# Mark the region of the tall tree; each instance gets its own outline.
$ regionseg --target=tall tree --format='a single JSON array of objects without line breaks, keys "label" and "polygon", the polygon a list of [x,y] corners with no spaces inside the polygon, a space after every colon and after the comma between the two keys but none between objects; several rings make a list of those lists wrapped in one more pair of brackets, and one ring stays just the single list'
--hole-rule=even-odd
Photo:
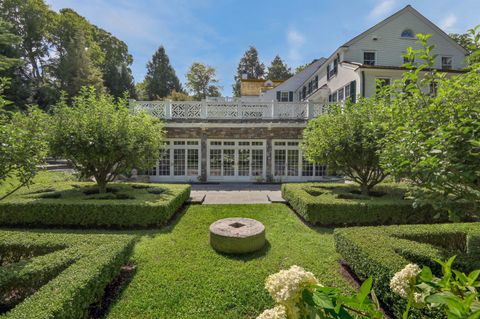
[{"label": "tall tree", "polygon": [[147,67],[147,74],[145,78],[145,92],[148,99],[153,100],[165,98],[167,96],[174,90],[178,92],[182,90],[181,84],[171,64],[163,46],[160,46],[159,48],[152,57],[151,61],[148,62]]},{"label": "tall tree", "polygon": [[310,63],[306,63],[306,64],[299,65],[299,66],[295,68],[295,74],[297,74],[301,72],[307,67],[311,64]]},{"label": "tall tree", "polygon": [[128,47],[126,43],[120,40],[108,32],[95,26],[92,26],[94,30],[94,39],[97,42],[107,58],[104,61],[101,68],[103,75],[104,84],[109,93],[117,98],[122,96],[126,91],[132,99],[137,97],[131,69],[130,67],[133,61],[133,57],[128,51]]},{"label": "tall tree", "polygon": [[11,29],[13,33],[22,39],[18,47],[18,55],[25,62],[17,68],[10,69],[9,73],[4,75],[11,78],[11,85],[5,92],[6,97],[12,100],[18,107],[24,108],[26,104],[37,103],[43,106],[43,103],[51,92],[52,79],[49,75],[50,53],[51,44],[50,31],[54,18],[56,14],[45,4],[43,0],[4,0],[0,2],[0,15],[12,25]]},{"label": "tall tree", "polygon": [[104,88],[102,74],[100,69],[105,59],[105,54],[94,39],[93,29],[88,21],[84,18],[80,16],[74,11],[70,9],[62,9],[57,18],[57,22],[54,37],[58,52],[57,64],[55,63],[55,72],[60,84],[60,89],[65,91],[71,97],[77,94],[83,86],[92,86],[96,88],[97,92],[102,92]]},{"label": "tall tree", "polygon": [[19,65],[22,63],[21,59],[17,57],[17,46],[20,42],[21,38],[11,32],[11,24],[7,22],[2,18],[0,18],[0,71],[7,70],[11,68]]},{"label": "tall tree", "polygon": [[276,55],[267,70],[267,78],[271,80],[282,80],[282,81],[286,80],[292,76],[291,68],[286,65],[280,57],[279,55]]},{"label": "tall tree", "polygon": [[234,77],[235,83],[233,86],[233,90],[234,96],[240,96],[240,89],[242,76],[245,75],[247,79],[254,79],[263,78],[265,72],[265,68],[264,64],[259,62],[258,52],[256,48],[251,45],[244,54],[240,61],[238,66],[236,75]]},{"label": "tall tree", "polygon": [[216,97],[220,96],[220,90],[221,88],[217,85],[218,81],[216,78],[216,72],[214,68],[210,66],[201,63],[195,62],[191,66],[186,76],[187,78],[187,88],[193,93],[193,97],[198,100],[204,99],[207,97]]}]

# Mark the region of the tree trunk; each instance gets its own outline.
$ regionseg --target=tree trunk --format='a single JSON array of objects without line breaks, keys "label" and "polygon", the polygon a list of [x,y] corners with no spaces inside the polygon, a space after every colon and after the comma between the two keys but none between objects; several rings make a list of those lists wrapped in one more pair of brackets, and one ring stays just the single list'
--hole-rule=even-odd
[{"label": "tree trunk", "polygon": [[106,193],[106,187],[107,183],[105,179],[97,179],[97,184],[99,189],[99,193],[101,194]]},{"label": "tree trunk", "polygon": [[366,184],[361,184],[360,186],[361,190],[361,194],[365,196],[368,196],[369,194],[369,188],[367,184],[365,183]]}]

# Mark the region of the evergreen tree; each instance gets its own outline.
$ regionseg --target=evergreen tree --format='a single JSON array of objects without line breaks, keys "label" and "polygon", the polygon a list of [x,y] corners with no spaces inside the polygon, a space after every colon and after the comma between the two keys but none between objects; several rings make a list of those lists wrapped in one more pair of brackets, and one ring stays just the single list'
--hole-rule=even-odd
[{"label": "evergreen tree", "polygon": [[214,68],[210,66],[201,63],[195,62],[191,66],[186,76],[187,78],[187,86],[189,90],[193,93],[193,97],[197,100],[201,100],[207,97],[216,97],[220,96],[220,87],[215,84],[219,82],[216,78],[216,72]]},{"label": "evergreen tree", "polygon": [[247,79],[254,79],[263,78],[265,70],[265,67],[263,63],[260,63],[258,56],[258,52],[256,48],[251,45],[244,54],[240,60],[239,64],[237,68],[237,72],[234,78],[235,82],[233,86],[233,90],[234,96],[240,96],[240,87],[241,83],[242,75],[245,74]]},{"label": "evergreen tree", "polygon": [[149,100],[156,100],[164,98],[169,95],[174,90],[178,92],[182,91],[181,83],[176,75],[175,71],[171,65],[168,57],[163,46],[160,46],[147,65],[147,74],[145,78],[145,91],[146,95]]},{"label": "evergreen tree", "polygon": [[276,55],[267,70],[267,78],[271,80],[282,80],[282,81],[286,80],[292,76],[291,68],[288,67],[282,60],[279,55]]},{"label": "evergreen tree", "polygon": [[295,74],[297,74],[303,71],[304,69],[310,65],[310,63],[305,63],[307,64],[303,64],[295,68]]}]

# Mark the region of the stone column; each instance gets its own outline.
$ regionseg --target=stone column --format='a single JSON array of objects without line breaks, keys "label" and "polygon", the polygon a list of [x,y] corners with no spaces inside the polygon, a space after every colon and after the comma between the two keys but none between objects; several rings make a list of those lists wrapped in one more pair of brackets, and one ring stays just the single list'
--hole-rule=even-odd
[{"label": "stone column", "polygon": [[265,153],[266,159],[266,182],[273,181],[273,172],[271,164],[272,162],[272,155],[273,157],[272,150],[272,141],[271,137],[268,137],[266,141],[266,155]]},{"label": "stone column", "polygon": [[206,130],[204,127],[201,132],[201,171],[200,180],[203,182],[207,181],[207,155],[208,157],[207,150],[207,135]]}]

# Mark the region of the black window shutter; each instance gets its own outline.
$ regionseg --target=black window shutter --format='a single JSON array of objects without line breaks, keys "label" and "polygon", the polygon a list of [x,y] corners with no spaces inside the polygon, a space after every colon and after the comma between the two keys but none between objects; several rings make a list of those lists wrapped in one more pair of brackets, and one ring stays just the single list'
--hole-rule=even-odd
[{"label": "black window shutter", "polygon": [[281,99],[281,91],[277,91],[276,94],[277,101],[280,101]]},{"label": "black window shutter", "polygon": [[293,91],[289,91],[289,101],[292,102],[293,102]]},{"label": "black window shutter", "polygon": [[356,81],[352,81],[350,84],[350,96],[352,103],[356,103]]},{"label": "black window shutter", "polygon": [[327,65],[327,80],[331,79],[330,78],[330,65]]}]

